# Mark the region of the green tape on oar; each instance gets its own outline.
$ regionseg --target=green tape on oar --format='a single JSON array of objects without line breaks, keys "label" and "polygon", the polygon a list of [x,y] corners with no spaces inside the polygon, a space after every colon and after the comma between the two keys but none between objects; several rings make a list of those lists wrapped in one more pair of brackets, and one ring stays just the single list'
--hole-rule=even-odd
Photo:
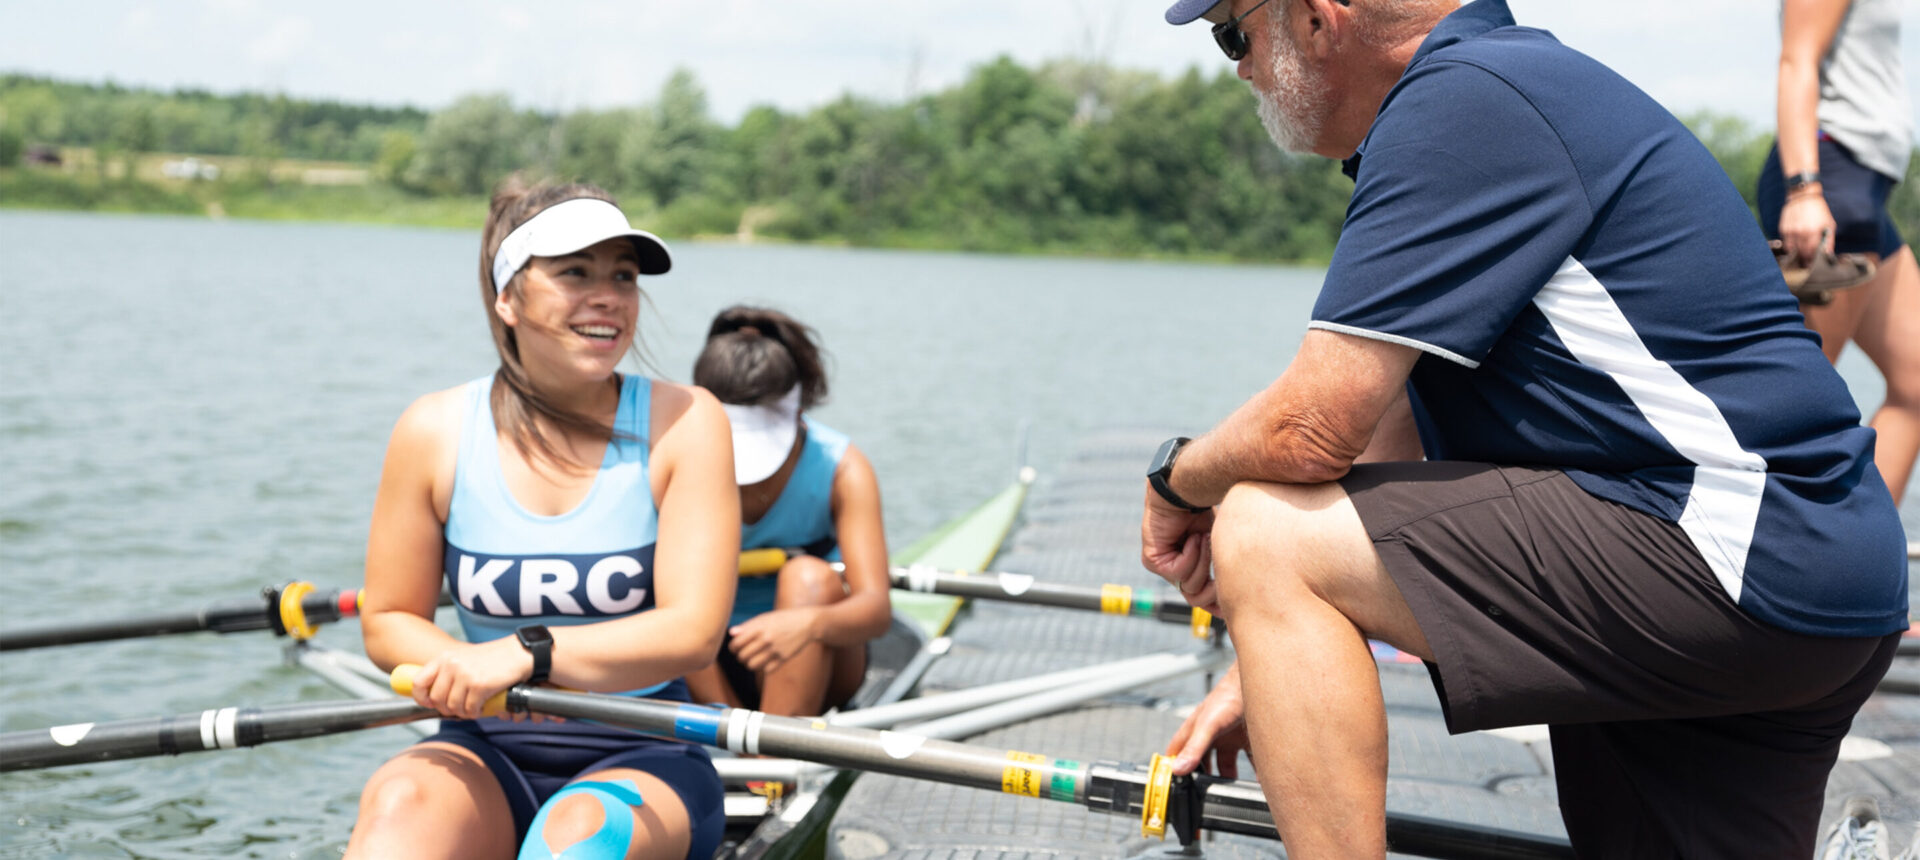
[{"label": "green tape on oar", "polygon": [[1078,796],[1078,773],[1082,768],[1082,763],[1074,760],[1057,759],[1052,762],[1053,774],[1047,785],[1048,798],[1055,801],[1074,802]]}]

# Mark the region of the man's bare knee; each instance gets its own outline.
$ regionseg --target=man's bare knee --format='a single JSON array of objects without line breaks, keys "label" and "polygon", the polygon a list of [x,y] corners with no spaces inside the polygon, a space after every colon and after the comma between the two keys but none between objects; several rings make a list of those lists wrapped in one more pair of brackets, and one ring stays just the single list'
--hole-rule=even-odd
[{"label": "man's bare knee", "polygon": [[1237,611],[1278,611],[1300,598],[1299,590],[1311,585],[1301,578],[1301,572],[1312,568],[1302,556],[1312,548],[1289,538],[1303,529],[1302,521],[1318,502],[1318,490],[1308,485],[1241,483],[1232,488],[1216,508],[1212,539],[1214,566],[1221,609],[1231,617]]},{"label": "man's bare knee", "polygon": [[1249,608],[1283,609],[1305,599],[1315,599],[1339,608],[1358,609],[1352,604],[1378,573],[1378,558],[1342,487],[1336,483],[1308,484],[1243,483],[1233,488],[1217,510],[1212,544],[1223,613],[1236,601]]}]

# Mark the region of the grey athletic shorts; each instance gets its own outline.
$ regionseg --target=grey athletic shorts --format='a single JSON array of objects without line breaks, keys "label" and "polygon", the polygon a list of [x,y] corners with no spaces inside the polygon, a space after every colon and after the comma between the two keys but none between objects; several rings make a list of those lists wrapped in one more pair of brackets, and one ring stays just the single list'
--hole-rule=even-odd
[{"label": "grey athletic shorts", "polygon": [[1451,732],[1525,724],[1551,724],[1560,807],[1582,857],[1811,857],[1825,783],[1851,719],[1888,667],[1898,636],[1846,639],[1799,635],[1756,621],[1731,602],[1679,526],[1588,494],[1558,471],[1454,462],[1361,464],[1340,481],[1435,654],[1429,668]]}]

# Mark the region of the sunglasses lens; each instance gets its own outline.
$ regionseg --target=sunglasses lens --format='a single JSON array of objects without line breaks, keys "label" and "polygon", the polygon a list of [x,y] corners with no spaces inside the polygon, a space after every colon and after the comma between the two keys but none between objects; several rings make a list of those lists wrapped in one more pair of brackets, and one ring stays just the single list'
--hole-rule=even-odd
[{"label": "sunglasses lens", "polygon": [[1216,42],[1228,59],[1237,62],[1246,56],[1248,44],[1244,32],[1237,27],[1230,24],[1216,25],[1213,32]]}]

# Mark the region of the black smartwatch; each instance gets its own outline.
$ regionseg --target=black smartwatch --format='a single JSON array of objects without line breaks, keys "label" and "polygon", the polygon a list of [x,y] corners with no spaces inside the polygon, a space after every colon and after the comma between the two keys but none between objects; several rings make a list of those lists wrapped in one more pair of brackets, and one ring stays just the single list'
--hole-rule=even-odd
[{"label": "black smartwatch", "polygon": [[527,682],[531,684],[544,683],[550,675],[554,637],[545,625],[523,625],[515,631],[516,639],[532,655],[533,661],[532,673]]},{"label": "black smartwatch", "polygon": [[1187,437],[1175,437],[1161,444],[1153,458],[1147,475],[1148,481],[1153,490],[1167,502],[1181,509],[1195,513],[1207,510],[1209,508],[1194,505],[1179,496],[1171,487],[1170,480],[1177,455],[1191,439]]}]

